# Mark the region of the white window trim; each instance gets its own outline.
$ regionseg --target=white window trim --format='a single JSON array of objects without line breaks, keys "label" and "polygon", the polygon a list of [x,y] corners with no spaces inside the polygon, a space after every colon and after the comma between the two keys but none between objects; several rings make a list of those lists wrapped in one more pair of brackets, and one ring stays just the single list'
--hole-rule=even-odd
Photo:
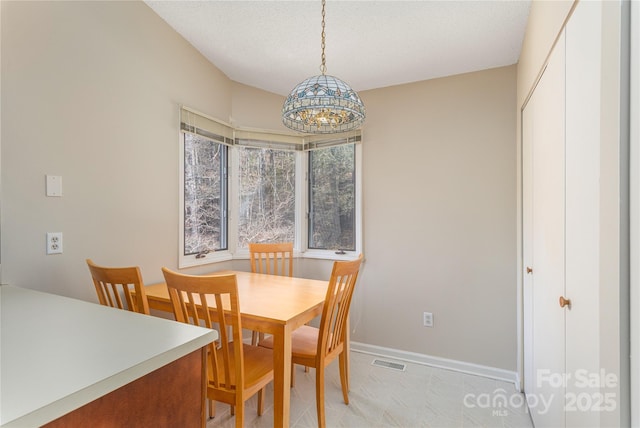
[{"label": "white window trim", "polygon": [[[238,192],[240,184],[239,181],[239,150],[235,146],[229,148],[228,156],[229,162],[228,197],[228,229],[228,249],[234,260],[240,254],[246,252],[238,249],[239,204],[239,196]],[[248,248],[245,255],[249,258]]]},{"label": "white window trim", "polygon": [[362,253],[363,243],[363,233],[362,225],[363,221],[362,200],[362,143],[355,143],[355,184],[356,198],[355,217],[356,215],[355,227],[356,239],[354,251],[344,251],[346,254],[337,254],[332,250],[308,249],[308,242],[309,219],[308,210],[308,162],[304,162],[304,199],[304,205],[300,213],[304,213],[304,224],[300,236],[304,236],[304,247],[307,249],[301,254],[302,258],[333,260],[355,260]]},{"label": "white window trim", "polygon": [[296,165],[295,172],[296,176],[295,205],[295,224],[294,257],[299,257],[303,254],[303,250],[306,244],[306,210],[306,200],[307,192],[304,186],[306,185],[306,171],[307,167],[306,162],[307,156],[306,152],[297,152],[296,159]]},{"label": "white window trim", "polygon": [[[214,263],[232,260],[233,256],[229,249],[225,250],[209,252],[203,257],[198,259],[195,255],[185,255],[184,251],[184,174],[184,132],[179,132],[179,160],[180,164],[179,171],[179,205],[178,209],[179,213],[178,233],[179,237],[178,254],[178,268],[186,268],[198,266],[206,264]],[[228,232],[228,249],[230,245],[230,237]],[[231,219],[228,222],[230,228]],[[229,188],[229,195],[231,191]]]}]

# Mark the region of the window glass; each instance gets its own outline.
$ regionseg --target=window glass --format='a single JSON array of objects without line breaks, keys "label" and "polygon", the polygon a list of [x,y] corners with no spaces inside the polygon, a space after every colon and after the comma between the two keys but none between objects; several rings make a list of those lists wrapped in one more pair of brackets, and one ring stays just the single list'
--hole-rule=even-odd
[{"label": "window glass", "polygon": [[226,177],[227,163],[227,146],[197,135],[189,133],[184,134],[184,256],[189,255],[227,249],[227,181]]},{"label": "window glass", "polygon": [[308,247],[312,249],[343,250],[354,251],[356,246],[355,225],[356,211],[355,176],[355,148],[354,144],[333,146],[329,148],[314,150],[309,152],[309,226]]},{"label": "window glass", "polygon": [[247,147],[240,147],[239,152],[239,165],[238,169],[239,179],[239,201],[238,248],[247,248],[249,242],[285,242],[294,241],[295,235],[295,185],[296,153],[292,151]]}]

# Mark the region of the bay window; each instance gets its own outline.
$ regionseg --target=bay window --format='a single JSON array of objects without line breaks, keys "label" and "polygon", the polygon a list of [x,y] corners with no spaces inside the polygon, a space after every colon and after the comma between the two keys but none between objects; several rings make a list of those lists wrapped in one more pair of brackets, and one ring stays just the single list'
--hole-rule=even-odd
[{"label": "bay window", "polygon": [[361,207],[360,160],[360,131],[335,135],[301,136],[233,129],[231,126],[185,107],[181,107],[180,211],[179,268],[248,256],[248,242],[294,242],[296,256],[331,259],[349,259],[361,253]]}]

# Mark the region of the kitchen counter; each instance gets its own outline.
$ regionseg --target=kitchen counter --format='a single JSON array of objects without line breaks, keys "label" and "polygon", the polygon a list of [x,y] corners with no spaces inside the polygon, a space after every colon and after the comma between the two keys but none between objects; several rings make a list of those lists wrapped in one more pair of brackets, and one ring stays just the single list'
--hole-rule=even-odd
[{"label": "kitchen counter", "polygon": [[168,320],[103,306],[96,304],[4,284],[0,290],[0,427],[30,427],[41,426],[81,407],[198,350],[217,338],[214,331]]}]

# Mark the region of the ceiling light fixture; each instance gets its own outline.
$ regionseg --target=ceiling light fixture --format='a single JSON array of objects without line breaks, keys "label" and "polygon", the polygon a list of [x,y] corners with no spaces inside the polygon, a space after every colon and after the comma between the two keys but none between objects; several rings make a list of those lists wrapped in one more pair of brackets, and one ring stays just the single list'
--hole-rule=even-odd
[{"label": "ceiling light fixture", "polygon": [[293,130],[306,133],[319,134],[337,133],[357,129],[365,120],[365,107],[358,95],[347,83],[331,75],[326,75],[325,40],[325,6],[326,0],[322,0],[321,66],[320,70],[322,74],[311,77],[298,84],[291,92],[284,103],[282,111],[282,119],[285,126]]}]

